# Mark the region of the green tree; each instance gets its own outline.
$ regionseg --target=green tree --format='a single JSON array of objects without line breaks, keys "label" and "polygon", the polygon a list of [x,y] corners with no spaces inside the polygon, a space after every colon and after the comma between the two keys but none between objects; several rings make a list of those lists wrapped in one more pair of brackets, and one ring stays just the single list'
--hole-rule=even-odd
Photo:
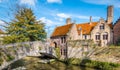
[{"label": "green tree", "polygon": [[15,19],[11,21],[9,25],[6,27],[6,31],[8,36],[4,37],[4,41],[3,42],[7,44],[12,43],[20,42],[31,41],[44,40],[46,37],[45,27],[44,29],[45,25],[40,21],[37,21],[35,16],[34,15],[32,10],[28,8],[21,8],[20,11],[19,9],[15,15]]}]

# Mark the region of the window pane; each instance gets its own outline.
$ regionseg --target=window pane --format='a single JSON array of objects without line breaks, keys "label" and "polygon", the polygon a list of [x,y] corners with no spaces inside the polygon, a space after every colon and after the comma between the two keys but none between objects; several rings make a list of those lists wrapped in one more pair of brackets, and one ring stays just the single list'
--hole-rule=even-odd
[{"label": "window pane", "polygon": [[108,35],[106,34],[107,35],[103,35],[103,40],[107,40],[108,39]]},{"label": "window pane", "polygon": [[104,24],[100,25],[100,30],[103,30],[104,28]]}]

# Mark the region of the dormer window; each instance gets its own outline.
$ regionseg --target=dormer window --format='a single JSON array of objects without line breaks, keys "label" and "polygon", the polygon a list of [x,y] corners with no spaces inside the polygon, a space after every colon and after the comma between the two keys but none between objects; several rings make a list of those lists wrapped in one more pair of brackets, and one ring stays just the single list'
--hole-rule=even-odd
[{"label": "dormer window", "polygon": [[101,24],[100,26],[100,30],[104,30],[104,24]]}]

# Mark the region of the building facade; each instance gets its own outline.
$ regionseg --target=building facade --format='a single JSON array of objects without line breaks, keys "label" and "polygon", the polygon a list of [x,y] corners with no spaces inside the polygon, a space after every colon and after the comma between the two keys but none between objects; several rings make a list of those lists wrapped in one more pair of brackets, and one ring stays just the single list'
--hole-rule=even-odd
[{"label": "building facade", "polygon": [[51,36],[51,41],[54,42],[56,47],[58,46],[62,46],[66,45],[66,41],[71,40],[93,40],[94,43],[99,46],[106,46],[113,43],[113,31],[112,27],[113,27],[112,25],[113,21],[112,23],[113,17],[113,6],[108,6],[107,11],[107,20],[105,20],[102,18],[98,19],[100,20],[96,22],[92,22],[92,17],[90,17],[90,21],[85,23],[80,23],[76,24],[71,22],[71,18],[67,18],[66,23],[66,25],[56,27]]},{"label": "building facade", "polygon": [[113,29],[114,35],[114,40],[113,38],[114,41],[115,46],[116,45],[120,45],[120,18],[119,18],[114,25]]}]

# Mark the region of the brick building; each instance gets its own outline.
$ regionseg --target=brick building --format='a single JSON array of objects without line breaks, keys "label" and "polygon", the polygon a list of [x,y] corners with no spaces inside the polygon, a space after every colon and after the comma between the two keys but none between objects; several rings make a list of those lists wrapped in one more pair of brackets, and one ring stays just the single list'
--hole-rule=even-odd
[{"label": "brick building", "polygon": [[119,18],[114,25],[113,29],[114,33],[114,36],[113,41],[114,39],[114,44],[118,45],[119,44],[120,46],[119,41],[120,43],[120,18]]},{"label": "brick building", "polygon": [[71,23],[71,18],[67,18],[66,23],[65,25],[56,27],[53,32],[51,36],[52,43],[53,42],[54,42],[56,46],[61,45],[65,45],[67,39],[68,40],[86,40],[90,39],[94,41],[94,43],[100,46],[106,46],[112,43],[113,43],[113,36],[112,25],[113,21],[112,23],[113,19],[113,6],[108,6],[107,11],[107,20],[105,20],[102,18],[100,18],[100,20],[96,22],[92,22],[92,17],[90,17],[90,21],[85,23],[80,23],[74,24],[76,23]]}]

